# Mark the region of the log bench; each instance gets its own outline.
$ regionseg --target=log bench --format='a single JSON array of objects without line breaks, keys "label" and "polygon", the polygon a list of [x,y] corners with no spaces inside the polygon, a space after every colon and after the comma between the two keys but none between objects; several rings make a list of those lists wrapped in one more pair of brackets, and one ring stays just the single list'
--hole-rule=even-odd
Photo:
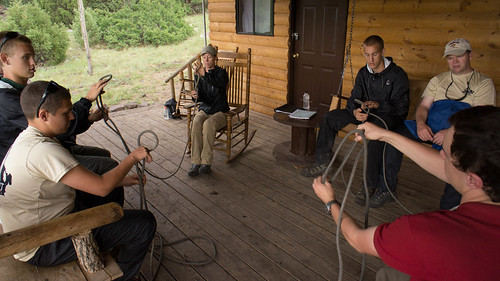
[{"label": "log bench", "polygon": [[12,255],[68,237],[76,235],[87,231],[119,220],[123,215],[123,209],[116,203],[109,203],[104,205],[73,213],[31,226],[6,233],[1,232],[0,237],[0,268],[2,272],[2,280],[17,280],[21,281],[36,280],[63,280],[67,281],[80,280],[112,280],[121,276],[122,272],[110,255],[105,256],[103,260],[105,267],[103,270],[92,273],[85,272],[78,261],[51,267],[40,267],[31,265],[14,259]]}]

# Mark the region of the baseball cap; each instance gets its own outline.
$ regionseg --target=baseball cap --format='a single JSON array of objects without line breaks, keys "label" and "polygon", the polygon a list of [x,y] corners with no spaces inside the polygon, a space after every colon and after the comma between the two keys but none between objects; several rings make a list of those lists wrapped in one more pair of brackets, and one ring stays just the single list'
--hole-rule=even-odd
[{"label": "baseball cap", "polygon": [[452,40],[446,44],[445,51],[443,57],[443,58],[447,56],[448,55],[461,55],[465,53],[467,51],[472,51],[470,44],[466,39],[462,38],[457,38]]},{"label": "baseball cap", "polygon": [[201,55],[208,54],[212,56],[216,56],[217,52],[215,48],[210,44],[206,46],[202,49],[201,54]]}]

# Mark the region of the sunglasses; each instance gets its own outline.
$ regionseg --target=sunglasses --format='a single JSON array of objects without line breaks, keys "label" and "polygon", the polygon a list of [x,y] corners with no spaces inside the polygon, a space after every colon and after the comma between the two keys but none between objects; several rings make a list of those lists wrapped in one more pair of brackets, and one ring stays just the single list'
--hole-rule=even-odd
[{"label": "sunglasses", "polygon": [[472,74],[468,81],[467,82],[467,88],[461,92],[464,94],[462,97],[455,99],[448,96],[448,91],[449,89],[452,85],[454,83],[453,76],[450,71],[451,78],[451,81],[447,88],[446,87],[445,97],[449,100],[457,101],[461,101],[466,98],[469,94],[473,94],[475,92],[471,89],[470,88],[470,82],[473,77],[475,72],[473,70]]},{"label": "sunglasses", "polygon": [[39,104],[37,108],[37,113],[36,118],[39,118],[39,112],[42,105],[45,101],[49,93],[54,93],[58,90],[60,86],[55,82],[51,80],[45,89],[45,90],[42,96]]},{"label": "sunglasses", "polygon": [[14,32],[10,31],[12,32],[7,32],[4,37],[1,43],[0,44],[0,52],[6,42],[11,39],[14,39],[18,37],[19,35],[19,33],[18,32]]}]

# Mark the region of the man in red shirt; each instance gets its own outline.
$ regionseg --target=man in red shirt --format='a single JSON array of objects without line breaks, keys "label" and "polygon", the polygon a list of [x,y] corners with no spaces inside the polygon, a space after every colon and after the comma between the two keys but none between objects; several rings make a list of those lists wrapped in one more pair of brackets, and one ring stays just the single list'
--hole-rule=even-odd
[{"label": "man in red shirt", "polygon": [[[446,210],[403,216],[393,222],[363,229],[345,212],[341,222],[341,230],[345,238],[357,251],[379,257],[389,266],[411,276],[412,280],[498,280],[500,276],[500,239],[500,152],[500,108],[491,106],[479,106],[460,111],[450,118],[451,126],[444,137],[443,148],[440,152],[394,133],[368,123],[357,126],[364,131],[367,139],[385,141],[397,148],[430,173],[452,185],[462,196],[460,207],[453,211]],[[321,184],[321,178],[315,178],[313,187],[318,197],[326,204],[334,219],[338,224],[340,207],[335,198],[335,193],[330,183]],[[359,135],[356,140],[361,140]]]}]

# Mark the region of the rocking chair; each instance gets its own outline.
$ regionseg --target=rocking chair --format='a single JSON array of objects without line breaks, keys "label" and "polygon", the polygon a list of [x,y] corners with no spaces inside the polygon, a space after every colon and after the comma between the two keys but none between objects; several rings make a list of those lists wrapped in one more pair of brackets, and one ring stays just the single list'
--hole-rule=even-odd
[{"label": "rocking chair", "polygon": [[[225,127],[219,130],[216,134],[214,149],[226,152],[226,164],[233,160],[245,150],[255,135],[255,130],[249,131],[249,104],[250,88],[251,66],[251,49],[249,48],[247,53],[238,53],[238,48],[236,52],[228,51],[219,51],[217,57],[218,58],[217,65],[227,71],[229,79],[226,91],[230,110],[224,114],[226,117],[227,123]],[[187,113],[187,118],[188,134],[190,136],[191,126],[197,106],[193,104],[185,106]],[[189,149],[191,144],[191,139],[189,139]],[[193,81],[183,80],[187,83]]]}]

